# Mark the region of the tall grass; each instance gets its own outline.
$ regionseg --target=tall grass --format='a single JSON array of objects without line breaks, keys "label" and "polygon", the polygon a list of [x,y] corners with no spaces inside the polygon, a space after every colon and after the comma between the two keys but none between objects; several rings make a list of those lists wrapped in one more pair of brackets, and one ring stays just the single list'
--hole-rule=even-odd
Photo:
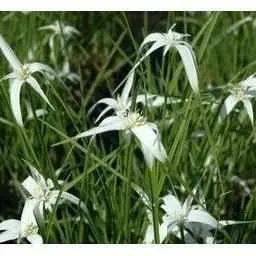
[{"label": "tall grass", "polygon": [[[0,220],[11,218],[19,218],[25,196],[21,183],[30,173],[23,159],[30,162],[40,170],[43,175],[57,181],[55,170],[61,169],[60,178],[66,181],[64,188],[76,195],[87,205],[88,212],[84,212],[78,207],[67,205],[60,206],[46,216],[48,220],[40,229],[45,243],[142,243],[148,223],[145,206],[134,189],[134,185],[140,186],[149,196],[152,207],[155,231],[155,242],[159,242],[158,226],[162,213],[159,206],[161,197],[170,191],[184,200],[198,182],[206,200],[207,210],[218,219],[255,220],[256,213],[255,190],[255,131],[245,113],[234,112],[222,122],[218,122],[219,105],[225,99],[221,90],[209,90],[209,86],[219,87],[231,81],[238,82],[256,71],[256,28],[253,24],[254,13],[235,12],[231,13],[183,13],[179,12],[163,13],[33,13],[0,13],[0,31],[11,45],[21,60],[27,60],[28,51],[36,44],[38,48],[34,53],[34,59],[49,65],[55,69],[60,68],[63,60],[58,43],[55,49],[56,57],[55,61],[51,60],[49,46],[42,43],[47,32],[37,31],[40,26],[47,25],[59,20],[76,27],[81,32],[80,36],[70,42],[73,46],[72,54],[66,52],[71,64],[71,69],[80,75],[81,81],[77,84],[61,79],[48,80],[40,77],[40,83],[55,108],[55,112],[49,109],[46,116],[25,122],[24,128],[18,127],[11,112],[8,94],[8,83],[2,80],[0,90]],[[135,63],[139,46],[145,36],[151,32],[165,32],[175,22],[177,31],[191,34],[190,38],[198,60],[200,97],[195,97],[190,89],[179,57],[173,49],[164,60],[160,51],[148,58],[136,72],[136,80],[131,95],[147,92],[180,98],[180,103],[163,106],[157,109],[143,109],[149,120],[157,122],[163,143],[168,153],[168,160],[164,163],[156,162],[152,170],[145,165],[142,155],[135,140],[128,141],[114,132],[103,134],[92,140],[86,138],[75,142],[54,146],[56,143],[94,126],[95,115],[88,116],[88,110],[96,100],[111,94]],[[217,232],[216,236],[225,243],[254,243],[256,239],[255,234],[255,224],[244,224],[227,227],[221,232]],[[25,117],[24,98],[31,103],[34,110],[42,107],[47,108],[46,104],[30,90],[23,90],[21,99],[23,112]],[[244,194],[243,187],[232,181],[233,176],[238,176],[247,182],[251,190],[250,196]],[[2,55],[0,59],[0,77],[8,73],[8,64]],[[251,22],[238,23],[249,15],[253,18]],[[170,236],[166,242],[181,242]],[[220,101],[216,109],[212,110],[213,102]],[[195,136],[197,131],[203,132],[203,136]],[[102,109],[97,107],[96,114]]]}]

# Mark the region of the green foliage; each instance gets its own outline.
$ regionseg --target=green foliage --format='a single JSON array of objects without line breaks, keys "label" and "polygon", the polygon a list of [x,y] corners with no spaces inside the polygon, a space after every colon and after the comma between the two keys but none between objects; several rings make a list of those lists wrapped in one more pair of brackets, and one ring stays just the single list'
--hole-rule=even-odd
[{"label": "green foliage", "polygon": [[[48,115],[25,122],[23,129],[16,124],[10,109],[7,82],[1,81],[0,94],[0,221],[11,218],[19,218],[25,196],[21,183],[30,173],[23,159],[32,163],[43,175],[57,181],[55,170],[61,169],[60,178],[66,181],[64,188],[80,198],[88,206],[88,213],[83,213],[79,208],[63,204],[47,215],[49,221],[40,229],[45,243],[142,243],[148,223],[144,204],[134,189],[134,185],[140,186],[149,196],[154,209],[153,213],[155,222],[161,221],[162,212],[159,207],[162,197],[170,190],[184,200],[199,180],[201,189],[206,199],[207,210],[218,219],[254,220],[256,215],[255,188],[255,169],[256,165],[255,126],[251,127],[250,121],[244,113],[233,112],[222,123],[218,122],[218,107],[212,111],[212,106],[216,99],[224,101],[224,93],[216,94],[208,90],[210,84],[215,88],[233,81],[238,82],[256,71],[256,27],[252,25],[255,18],[254,13],[235,12],[231,13],[183,13],[179,12],[161,13],[117,13],[109,12],[53,13],[0,13],[0,31],[9,43],[21,60],[28,61],[28,51],[37,45],[33,59],[46,64],[55,69],[60,69],[65,58],[69,59],[71,70],[81,75],[81,83],[73,83],[64,78],[51,80],[39,75],[40,84],[56,111],[53,111],[39,98],[34,96],[34,92],[23,90],[21,99],[23,115],[26,116],[25,99],[31,103],[33,110],[43,107],[48,110]],[[160,50],[146,60],[136,72],[136,80],[132,91],[133,95],[146,92],[181,98],[181,103],[166,105],[154,110],[144,109],[149,121],[157,122],[162,140],[168,154],[168,160],[164,163],[156,162],[152,170],[147,169],[143,157],[135,140],[129,142],[115,132],[100,135],[91,140],[87,138],[56,146],[54,144],[94,126],[95,117],[101,108],[97,108],[93,115],[88,116],[88,109],[99,99],[111,95],[115,89],[135,63],[140,43],[147,34],[153,32],[166,32],[173,23],[177,23],[175,31],[192,34],[188,39],[192,43],[198,62],[200,97],[195,97],[189,86],[180,58],[173,49],[163,60]],[[50,46],[44,42],[47,31],[38,31],[39,27],[53,23],[56,19],[77,28],[82,34],[75,39],[71,39],[69,43],[73,48],[71,54],[65,44],[63,55],[57,42],[55,49],[55,60],[50,59]],[[255,224],[243,224],[225,228],[225,232],[218,232],[217,236],[226,243],[252,243],[256,242],[255,231]],[[251,195],[244,195],[243,188],[232,181],[234,175],[246,180],[251,190]],[[2,55],[0,61],[0,77],[8,73],[8,63]],[[249,15],[253,20],[240,25],[239,21]],[[199,137],[193,136],[196,131],[203,131],[205,136]],[[166,121],[174,120],[170,125],[166,125]],[[172,237],[167,242],[175,242]],[[159,240],[156,232],[156,243]]]}]

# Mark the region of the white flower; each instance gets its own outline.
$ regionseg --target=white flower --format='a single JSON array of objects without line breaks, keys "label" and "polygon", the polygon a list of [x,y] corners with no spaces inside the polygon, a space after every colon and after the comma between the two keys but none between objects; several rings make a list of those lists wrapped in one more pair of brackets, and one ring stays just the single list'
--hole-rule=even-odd
[{"label": "white flower", "polygon": [[254,120],[254,115],[251,100],[253,98],[256,96],[256,79],[253,74],[252,76],[248,77],[246,80],[242,81],[236,85],[232,85],[232,86],[229,91],[231,93],[225,100],[220,113],[221,117],[224,117],[228,115],[234,108],[237,104],[238,102],[242,102],[253,126]]},{"label": "white flower", "polygon": [[80,34],[80,32],[75,28],[73,26],[67,25],[59,21],[55,21],[53,24],[40,27],[39,30],[48,30],[52,32],[49,38],[49,45],[51,50],[55,49],[54,48],[54,42],[55,38],[58,38],[60,41],[61,48],[63,49],[65,44],[65,41],[67,41],[71,38],[75,36]]},{"label": "white flower", "polygon": [[0,231],[4,232],[0,233],[0,243],[1,243],[12,240],[18,239],[18,242],[22,239],[26,238],[30,243],[37,244],[42,244],[43,242],[42,238],[38,233],[38,226],[33,211],[37,203],[36,200],[32,199],[33,200],[26,200],[25,203],[22,213],[21,218],[21,220],[10,219],[2,222],[0,224]]},{"label": "white flower", "polygon": [[145,53],[135,65],[133,69],[137,67],[144,59],[159,48],[164,47],[163,54],[165,56],[170,48],[176,48],[180,55],[183,62],[186,73],[190,84],[194,92],[197,93],[199,89],[198,84],[197,67],[196,58],[194,52],[192,48],[184,39],[186,37],[190,35],[186,34],[183,34],[173,31],[174,25],[169,29],[167,33],[152,33],[147,36],[142,43],[140,47],[141,51],[146,44],[152,43],[151,47]]},{"label": "white flower", "polygon": [[166,152],[160,140],[160,137],[157,126],[153,123],[147,122],[145,118],[136,112],[130,112],[128,111],[126,115],[120,116],[110,116],[106,118],[100,123],[98,127],[95,127],[87,131],[81,133],[74,137],[77,138],[81,138],[95,135],[101,133],[117,130],[123,130],[129,133],[133,133],[137,137],[140,142],[142,151],[144,155],[147,164],[151,169],[153,165],[154,158],[156,158],[163,163],[167,157]]},{"label": "white flower", "polygon": [[8,44],[0,34],[0,48],[8,61],[13,70],[14,71],[2,78],[2,80],[9,79],[10,81],[10,94],[11,108],[14,116],[16,120],[19,125],[23,126],[23,122],[22,117],[20,103],[20,94],[22,86],[26,83],[30,85],[47,103],[53,110],[54,108],[49,101],[47,97],[42,90],[36,79],[32,75],[33,73],[38,72],[54,73],[52,69],[46,65],[37,62],[29,64],[21,64],[17,57],[13,51]]},{"label": "white flower", "polygon": [[[128,111],[129,112],[132,105],[132,100],[133,100],[129,95],[133,84],[134,78],[134,72],[131,72],[128,76],[128,77],[121,94],[117,96],[117,99],[111,98],[105,98],[101,99],[94,104],[89,110],[89,114],[94,110],[96,106],[100,104],[103,104],[108,105],[102,111],[96,119],[96,123],[108,112],[111,110],[114,110],[116,115],[121,117],[126,116],[127,116]],[[141,94],[136,96],[135,103],[140,103],[149,107],[157,107],[161,106],[165,103],[168,104],[173,103],[174,99],[170,97],[169,97],[165,99],[165,97],[153,94]]]},{"label": "white flower", "polygon": [[[177,198],[170,193],[167,196],[163,197],[163,203],[161,207],[165,212],[161,225],[159,225],[159,230],[160,244],[164,241],[167,236],[169,232],[180,239],[184,238],[184,243],[194,243],[198,240],[195,240],[199,238],[203,239],[205,243],[213,243],[214,239],[210,231],[217,228],[218,224],[217,220],[213,217],[200,205],[193,205],[192,207],[193,195],[196,193],[197,187],[193,189],[192,194],[188,196],[188,197],[182,205]],[[147,213],[149,217],[150,222],[146,232],[144,242],[147,243],[152,243],[154,240],[154,232],[151,208],[149,208],[149,201],[147,195],[140,189],[136,189],[137,193],[140,195],[144,203],[147,208]],[[204,200],[200,195],[200,200],[204,206]],[[180,228],[183,228],[184,237],[182,237],[181,230]],[[148,200],[143,199],[144,198]]]},{"label": "white flower", "polygon": [[[36,200],[40,215],[43,217],[43,212],[44,208],[47,210],[51,211],[54,206],[55,206],[57,202],[59,204],[63,202],[64,201],[69,201],[77,205],[80,205],[81,209],[85,210],[86,212],[86,207],[78,198],[71,194],[67,192],[65,192],[55,188],[54,184],[52,180],[48,178],[47,180],[40,174],[36,168],[31,165],[32,164],[27,163],[30,169],[32,176],[27,177],[22,184],[22,185],[26,190],[29,194],[31,198]],[[63,181],[59,181],[60,185]]]},{"label": "white flower", "polygon": [[181,227],[185,229],[191,230],[191,223],[200,223],[205,225],[209,227],[209,230],[217,228],[218,224],[217,220],[208,213],[202,206],[198,205],[192,205],[193,195],[189,195],[182,205],[179,200],[173,195],[170,193],[163,198],[163,204],[161,207],[165,212],[161,226],[164,226],[166,236],[170,232],[177,236],[177,227]]}]

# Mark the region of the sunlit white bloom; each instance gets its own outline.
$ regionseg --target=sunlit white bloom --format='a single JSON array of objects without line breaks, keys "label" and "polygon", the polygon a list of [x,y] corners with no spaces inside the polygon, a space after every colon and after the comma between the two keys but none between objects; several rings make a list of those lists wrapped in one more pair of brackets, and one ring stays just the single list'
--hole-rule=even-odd
[{"label": "sunlit white bloom", "polygon": [[9,88],[10,96],[11,108],[14,116],[16,120],[19,125],[23,126],[23,122],[22,117],[20,103],[20,94],[22,86],[27,83],[29,85],[35,90],[52,109],[55,109],[51,104],[35,78],[33,77],[33,73],[38,72],[44,73],[44,72],[53,74],[54,73],[52,69],[46,65],[37,62],[28,64],[23,64],[20,62],[15,54],[8,44],[0,34],[0,48],[8,61],[13,70],[11,73],[3,77],[2,80],[9,79],[10,81],[10,90]]},{"label": "sunlit white bloom", "polygon": [[[133,100],[129,95],[133,84],[134,78],[134,72],[131,72],[128,77],[128,78],[120,95],[117,96],[117,99],[111,98],[105,98],[101,99],[98,101],[90,108],[89,113],[91,113],[95,108],[97,106],[100,104],[105,104],[106,106],[101,112],[98,117],[97,117],[95,122],[98,122],[105,114],[111,110],[114,110],[115,114],[122,117],[127,115],[128,111],[130,111],[132,104]],[[136,104],[140,103],[149,107],[159,107],[166,103],[166,104],[170,104],[177,101],[176,100],[176,99],[169,97],[165,98],[164,96],[161,96],[153,94],[140,94],[136,96],[135,102]]]},{"label": "sunlit white bloom", "polygon": [[223,106],[222,106],[220,115],[223,117],[227,116],[235,107],[239,102],[242,102],[253,126],[254,120],[254,115],[251,100],[253,98],[256,96],[256,79],[254,75],[252,75],[245,80],[235,85],[230,86],[229,90],[230,94],[225,100]]},{"label": "sunlit white bloom", "polygon": [[199,223],[207,225],[209,229],[216,229],[218,225],[217,220],[212,216],[200,205],[192,205],[193,195],[189,195],[183,204],[172,194],[170,193],[163,198],[163,203],[161,207],[165,212],[165,216],[164,214],[163,219],[162,225],[165,227],[166,237],[169,232],[176,234],[175,230],[177,226],[182,228],[185,230],[191,230],[190,223]]},{"label": "sunlit white bloom", "polygon": [[145,53],[135,65],[134,69],[148,56],[152,53],[158,49],[162,47],[164,48],[163,55],[167,55],[166,54],[170,48],[176,48],[180,55],[187,75],[189,82],[194,92],[197,93],[199,89],[198,86],[198,82],[197,67],[196,58],[193,50],[190,44],[185,41],[184,42],[184,38],[189,36],[188,34],[184,34],[173,31],[174,25],[169,29],[167,33],[152,33],[146,36],[140,47],[141,51],[147,44],[152,43],[151,47]]},{"label": "sunlit white bloom", "polygon": [[[190,234],[185,228],[184,231],[184,242],[187,243],[197,243],[197,242],[196,238],[200,238],[204,240],[204,243],[213,243],[214,241],[213,235],[210,231],[209,226],[203,225],[200,224],[202,223],[195,223],[191,222],[190,225]],[[139,195],[146,208],[147,217],[148,217],[149,224],[146,231],[144,239],[144,243],[152,243],[154,240],[154,229],[152,211],[151,204],[149,198],[145,192],[139,187],[134,187],[135,190]],[[162,243],[165,239],[167,235],[168,226],[168,222],[164,222],[157,228],[159,229],[159,233],[160,243]],[[172,227],[172,233],[173,234],[180,239],[182,239],[180,227],[177,225]]]},{"label": "sunlit white bloom", "polygon": [[67,25],[59,21],[56,21],[52,24],[40,27],[39,30],[46,30],[50,31],[51,34],[49,38],[49,46],[52,51],[54,48],[54,44],[55,38],[58,38],[60,41],[60,45],[63,50],[65,43],[65,42],[75,36],[80,35],[80,32],[75,28],[73,26]]},{"label": "sunlit white bloom", "polygon": [[31,243],[36,244],[40,244],[44,243],[42,238],[38,233],[39,229],[34,215],[34,207],[35,209],[37,202],[33,199],[29,199],[31,200],[26,200],[25,203],[22,213],[21,218],[21,220],[11,219],[4,221],[0,223],[0,243],[6,242],[8,241],[17,239],[19,243],[22,239],[26,239]]},{"label": "sunlit white bloom", "polygon": [[158,159],[159,161],[164,162],[167,157],[166,152],[160,140],[160,135],[157,126],[153,123],[145,121],[147,120],[143,116],[136,112],[130,112],[128,111],[126,115],[122,115],[112,116],[107,117],[102,121],[100,123],[98,127],[95,127],[87,131],[78,134],[75,138],[81,138],[91,136],[102,133],[110,131],[118,130],[122,130],[129,134],[130,133],[134,134],[140,142],[142,151],[144,155],[147,165],[151,168],[153,165],[154,158]]},{"label": "sunlit white bloom", "polygon": [[37,169],[28,163],[32,176],[27,177],[22,184],[22,185],[26,190],[29,194],[29,198],[35,199],[38,204],[39,213],[43,218],[43,210],[45,209],[51,211],[56,204],[59,204],[65,201],[68,201],[75,204],[80,206],[83,210],[86,210],[84,203],[80,202],[79,198],[67,192],[65,192],[55,188],[53,181],[50,178],[46,179],[39,173]]},{"label": "sunlit white bloom", "polygon": [[[180,239],[184,239],[184,243],[195,243],[197,238],[203,239],[205,243],[213,243],[213,238],[210,230],[217,228],[218,224],[217,220],[213,217],[200,205],[192,205],[193,197],[197,189],[197,186],[191,195],[189,195],[183,204],[173,195],[170,192],[167,196],[163,197],[163,203],[161,207],[165,212],[165,213],[162,219],[162,222],[159,226],[159,232],[160,242],[162,243],[165,239],[169,232]],[[145,235],[144,243],[152,243],[154,240],[154,234],[153,221],[151,220]],[[139,190],[140,198],[146,198],[147,200],[143,199],[144,205],[148,208],[147,197],[143,191]],[[200,196],[200,201],[202,201],[202,205],[204,205],[204,201]],[[147,210],[148,216],[152,216],[149,210]],[[182,227],[183,236],[181,232]]]}]

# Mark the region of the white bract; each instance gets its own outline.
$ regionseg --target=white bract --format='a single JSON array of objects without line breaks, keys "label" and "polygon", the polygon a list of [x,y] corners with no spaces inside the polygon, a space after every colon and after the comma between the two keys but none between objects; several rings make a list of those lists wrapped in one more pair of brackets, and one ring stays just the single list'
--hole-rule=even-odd
[{"label": "white bract", "polygon": [[49,45],[51,50],[54,50],[54,42],[55,38],[58,38],[60,41],[61,48],[63,49],[65,45],[65,41],[67,41],[73,37],[81,34],[80,33],[76,28],[72,27],[74,26],[66,25],[60,21],[56,21],[52,24],[40,27],[39,30],[47,30],[51,32],[51,34],[49,38]]},{"label": "white bract", "polygon": [[[129,97],[129,95],[132,85],[134,77],[134,72],[132,72],[128,78],[123,90],[120,96],[118,96],[117,100],[112,98],[104,98],[100,100],[95,104],[94,104],[90,110],[90,113],[95,107],[95,106],[101,103],[108,105],[100,114],[97,118],[96,122],[111,109],[115,110],[115,115],[107,117],[100,122],[99,126],[79,134],[75,137],[76,139],[84,137],[92,136],[100,133],[117,130],[123,130],[129,134],[133,134],[137,137],[141,144],[142,151],[144,155],[147,164],[151,169],[153,165],[154,157],[160,161],[164,162],[167,157],[166,152],[160,140],[160,135],[157,126],[151,122],[147,122],[143,116],[137,112],[130,111],[132,101]],[[138,98],[138,102],[145,103],[147,100],[147,96],[142,95]],[[153,95],[148,97],[148,100],[153,97],[155,98],[157,96]]]},{"label": "white bract", "polygon": [[22,213],[21,218],[21,220],[11,219],[4,221],[0,223],[0,243],[6,242],[8,241],[17,239],[19,243],[21,239],[26,239],[31,243],[36,244],[40,244],[44,243],[42,238],[38,233],[38,227],[34,214],[34,207],[35,209],[37,203],[36,200],[32,199],[30,200],[26,200],[25,203]]},{"label": "white bract", "polygon": [[[170,192],[167,196],[163,197],[163,203],[161,207],[165,212],[163,216],[161,225],[159,225],[159,232],[160,244],[164,241],[167,236],[169,232],[180,239],[184,239],[184,243],[197,243],[198,238],[202,239],[204,243],[214,243],[214,238],[211,232],[209,232],[213,229],[217,229],[218,225],[225,225],[222,223],[218,223],[216,219],[209,214],[201,205],[193,205],[192,207],[193,196],[191,195],[187,198],[183,204],[173,195]],[[149,200],[146,194],[140,188],[136,188],[136,191],[140,196],[147,209],[147,213],[149,221],[149,224],[145,235],[144,242],[147,243],[152,243],[154,240],[154,229],[153,222],[152,211]],[[192,194],[195,194],[196,190],[195,187]],[[205,205],[201,197],[200,199],[203,205]],[[181,227],[183,231],[183,235],[181,234]]]},{"label": "white bract", "polygon": [[[126,117],[131,108],[133,100],[129,95],[133,84],[134,78],[134,72],[131,72],[128,77],[120,96],[118,94],[117,99],[111,98],[105,98],[101,99],[98,101],[90,108],[89,113],[90,113],[94,110],[96,106],[100,104],[103,104],[108,105],[102,111],[97,118],[95,122],[98,122],[105,114],[111,110],[115,110],[114,111],[117,116]],[[174,102],[175,100],[170,97],[166,98],[163,96],[161,96],[153,94],[138,94],[135,99],[135,103],[140,103],[149,107],[157,107],[162,106],[164,103],[169,104]]]},{"label": "white bract", "polygon": [[183,39],[190,35],[184,34],[173,31],[174,26],[172,26],[167,33],[152,33],[146,36],[140,47],[141,51],[147,44],[152,43],[151,46],[135,65],[133,69],[137,67],[145,58],[158,49],[164,47],[163,54],[165,56],[169,49],[173,48],[177,49],[181,57],[188,79],[191,86],[194,92],[197,93],[199,89],[198,84],[197,66],[196,59],[194,52],[190,44],[189,44]]},{"label": "white bract", "polygon": [[55,109],[51,104],[35,78],[33,77],[33,73],[37,72],[54,74],[54,72],[51,68],[46,65],[37,62],[28,64],[23,64],[20,62],[15,54],[8,44],[0,34],[0,48],[8,61],[13,70],[11,73],[3,77],[2,80],[9,79],[10,81],[10,90],[9,88],[10,96],[11,108],[14,116],[16,120],[19,125],[23,126],[23,122],[22,118],[20,102],[20,94],[22,86],[27,83],[35,90],[52,109]]},{"label": "white bract", "polygon": [[221,114],[220,112],[221,117],[224,117],[230,114],[230,113],[235,107],[239,102],[242,102],[253,126],[254,120],[254,115],[251,100],[253,98],[256,96],[256,79],[254,75],[253,75],[235,85],[230,86],[229,90],[230,94],[225,100],[223,105],[221,109]]},{"label": "white bract", "polygon": [[[43,210],[45,209],[51,211],[56,204],[59,204],[65,201],[68,201],[77,205],[80,205],[81,209],[86,210],[86,208],[84,204],[75,196],[67,192],[65,192],[55,188],[54,184],[52,180],[48,178],[47,180],[40,174],[36,168],[31,165],[27,163],[29,166],[32,176],[27,177],[22,184],[22,185],[26,190],[29,194],[29,198],[36,200],[39,211],[41,217],[43,217]],[[63,181],[59,181],[60,184]]]},{"label": "white bract", "polygon": [[193,195],[189,195],[183,204],[172,194],[170,193],[163,197],[163,203],[161,207],[165,212],[161,226],[164,226],[166,236],[170,232],[177,236],[177,227],[186,230],[191,230],[191,223],[200,223],[205,225],[209,227],[209,230],[217,228],[218,224],[217,220],[213,217],[200,205],[192,205]]},{"label": "white bract", "polygon": [[102,133],[110,131],[118,130],[122,130],[128,133],[132,133],[137,137],[140,142],[142,151],[144,155],[147,165],[152,169],[154,158],[155,158],[162,162],[164,162],[167,157],[166,152],[160,140],[159,132],[157,126],[153,123],[145,121],[147,120],[143,116],[136,112],[130,112],[128,111],[126,115],[120,116],[111,116],[107,117],[102,121],[100,123],[98,127],[95,127],[87,131],[81,133],[74,137],[77,138],[75,139],[91,136]]}]

